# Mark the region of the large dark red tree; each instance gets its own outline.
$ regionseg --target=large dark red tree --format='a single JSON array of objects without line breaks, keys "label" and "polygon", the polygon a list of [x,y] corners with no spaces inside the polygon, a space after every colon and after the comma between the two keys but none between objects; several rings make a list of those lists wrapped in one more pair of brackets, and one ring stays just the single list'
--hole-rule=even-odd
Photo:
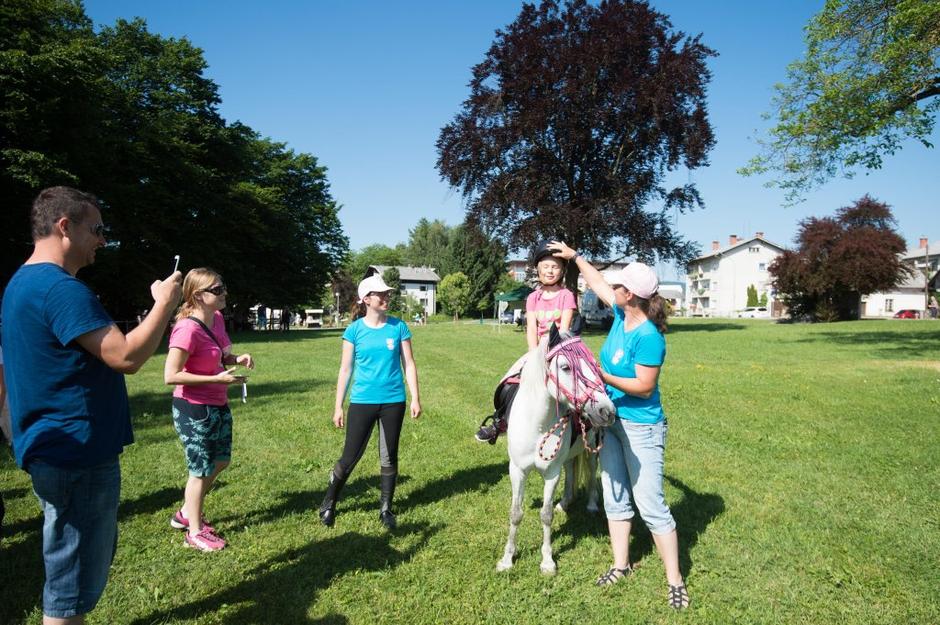
[{"label": "large dark red tree", "polygon": [[692,182],[669,189],[666,185],[666,173],[682,166],[691,170],[707,164],[706,154],[715,141],[706,113],[707,58],[715,54],[695,37],[672,31],[668,17],[635,0],[610,0],[594,5],[574,0],[561,7],[556,1],[546,0],[537,6],[525,3],[518,17],[503,31],[499,31],[484,60],[472,69],[471,93],[453,120],[442,129],[437,143],[439,172],[467,201],[467,219],[499,238],[510,248],[526,248],[541,238],[559,237],[586,254],[672,259],[682,264],[698,251],[675,232],[671,217],[674,208],[683,211],[704,205]]},{"label": "large dark red tree", "polygon": [[858,318],[861,296],[875,292],[889,290],[909,275],[909,269],[902,264],[900,255],[906,248],[904,240],[895,230],[896,222],[889,206],[866,195],[851,206],[840,208],[834,217],[810,218],[801,221],[795,241],[798,249],[786,251],[768,267],[776,289],[788,307],[792,318],[810,317],[827,321]]}]

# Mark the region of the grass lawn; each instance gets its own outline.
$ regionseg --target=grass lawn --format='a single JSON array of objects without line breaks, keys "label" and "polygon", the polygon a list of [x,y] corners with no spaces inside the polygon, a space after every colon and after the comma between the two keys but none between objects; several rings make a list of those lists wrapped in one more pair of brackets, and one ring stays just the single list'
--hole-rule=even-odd
[{"label": "grass lawn", "polygon": [[[389,535],[378,522],[378,463],[375,439],[347,485],[333,530],[320,526],[316,514],[330,468],[340,453],[343,435],[329,422],[340,351],[339,334],[331,330],[234,336],[237,348],[250,350],[258,362],[247,406],[233,401],[235,440],[233,463],[206,501],[209,518],[231,544],[223,553],[205,554],[188,549],[167,520],[180,503],[186,470],[169,413],[169,389],[162,385],[163,357],[154,358],[139,375],[128,377],[137,442],[124,452],[119,548],[105,593],[89,624],[206,623],[788,623],[940,623],[940,324],[928,321],[870,321],[824,325],[780,325],[758,320],[679,320],[672,325],[661,387],[670,427],[667,449],[667,496],[678,524],[682,567],[694,603],[689,611],[676,615],[666,606],[664,573],[645,528],[638,531],[631,548],[639,572],[616,586],[598,590],[591,583],[611,562],[604,518],[584,512],[583,499],[554,522],[558,575],[547,579],[538,572],[540,478],[531,475],[516,567],[500,575],[494,570],[506,538],[510,489],[504,440],[494,447],[472,440],[478,421],[489,410],[494,383],[524,347],[523,334],[495,326],[443,324],[412,328],[426,414],[404,425],[397,506],[400,528]],[[6,535],[0,545],[0,624],[41,622],[41,516],[26,476],[0,451],[0,488],[7,503]],[[590,334],[586,342],[598,350],[604,335]]]}]

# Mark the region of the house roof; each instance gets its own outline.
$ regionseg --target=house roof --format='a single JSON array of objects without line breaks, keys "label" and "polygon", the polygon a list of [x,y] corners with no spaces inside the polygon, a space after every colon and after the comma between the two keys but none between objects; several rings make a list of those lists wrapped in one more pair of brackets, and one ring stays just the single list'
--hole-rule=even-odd
[{"label": "house roof", "polygon": [[[920,247],[913,247],[908,249],[903,253],[903,257],[905,260],[918,258],[923,259],[924,255],[924,248]],[[940,254],[940,241],[936,241],[928,244],[928,252],[929,256],[935,256]]]},{"label": "house roof", "polygon": [[747,239],[740,239],[735,245],[722,248],[696,258],[689,262],[692,263],[710,258],[719,257],[739,248],[744,247],[755,241],[761,242],[782,252],[786,249],[782,246],[768,240],[763,237],[759,237],[755,236]]},{"label": "house roof", "polygon": [[[436,273],[434,268],[428,267],[396,266],[399,272],[401,281],[414,282],[428,282],[437,283],[442,280]],[[392,266],[372,265],[370,267],[376,270],[381,275]]]}]

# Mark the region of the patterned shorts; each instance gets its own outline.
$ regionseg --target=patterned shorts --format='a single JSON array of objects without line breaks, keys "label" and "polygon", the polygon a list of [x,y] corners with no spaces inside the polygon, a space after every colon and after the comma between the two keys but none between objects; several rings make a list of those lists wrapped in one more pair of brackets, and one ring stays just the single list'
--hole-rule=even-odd
[{"label": "patterned shorts", "polygon": [[190,476],[199,477],[211,476],[215,469],[217,462],[230,460],[232,441],[232,415],[228,405],[220,406],[193,404],[183,399],[174,397],[172,401],[172,409],[174,425],[184,449]]}]

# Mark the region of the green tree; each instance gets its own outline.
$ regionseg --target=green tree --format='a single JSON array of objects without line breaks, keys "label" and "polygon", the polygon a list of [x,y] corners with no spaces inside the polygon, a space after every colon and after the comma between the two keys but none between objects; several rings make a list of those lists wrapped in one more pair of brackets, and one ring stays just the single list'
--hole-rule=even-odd
[{"label": "green tree", "polygon": [[759,306],[766,307],[768,303],[768,295],[766,291],[761,293],[758,303]]},{"label": "green tree", "polygon": [[440,269],[440,265],[447,255],[452,229],[442,220],[429,221],[425,218],[421,218],[414,228],[409,231],[409,240],[404,255],[405,264],[416,266],[426,266]]},{"label": "green tree", "polygon": [[449,274],[443,278],[438,287],[438,299],[442,304],[445,311],[453,315],[455,322],[459,319],[460,315],[464,314],[470,309],[472,302],[471,298],[472,292],[470,281],[466,275],[458,271],[457,273]]},{"label": "green tree", "polygon": [[940,102],[940,68],[940,3],[935,0],[827,0],[822,11],[810,20],[805,34],[806,54],[788,67],[787,83],[777,86],[771,117],[777,121],[764,140],[760,140],[761,152],[739,171],[745,175],[772,172],[777,178],[768,184],[784,189],[789,202],[799,201],[805,193],[843,172],[850,177],[858,169],[880,169],[883,156],[895,153],[906,139],[914,139],[928,148]]},{"label": "green tree", "polygon": [[747,286],[747,300],[746,307],[754,307],[758,305],[758,296],[756,287],[752,284]]},{"label": "green tree", "polygon": [[371,244],[358,251],[349,254],[346,261],[343,265],[345,271],[355,283],[363,279],[369,266],[375,265],[384,266],[399,266],[404,265],[405,249],[404,245],[400,244],[393,248],[383,244]]},{"label": "green tree", "polygon": [[[635,255],[648,260],[656,257],[684,262],[696,256],[699,248],[676,233],[671,218],[674,208],[683,211],[703,205],[694,183],[667,188],[668,171],[682,167],[691,170],[705,165],[715,138],[706,113],[707,58],[715,54],[698,39],[672,30],[668,18],[640,0],[610,0],[596,4],[575,0],[563,4],[544,0],[537,5],[525,3],[515,21],[499,32],[484,59],[472,69],[469,95],[452,121],[442,128],[437,143],[439,172],[467,201],[467,219],[510,248],[528,248],[542,238],[561,238],[584,254],[599,257]],[[569,287],[577,282],[576,268],[566,274]]]},{"label": "green tree", "polygon": [[404,303],[401,294],[401,286],[400,273],[398,268],[393,266],[386,269],[382,275],[383,280],[392,290],[389,297],[388,308],[388,312],[397,316],[401,316],[404,311]]},{"label": "green tree", "polygon": [[506,249],[500,242],[486,237],[475,225],[465,223],[452,229],[445,262],[442,262],[441,271],[444,275],[459,272],[468,278],[470,286],[470,308],[475,311],[486,311],[492,309],[496,288],[501,276],[506,274]]},{"label": "green tree", "polygon": [[349,248],[327,183],[326,172],[311,155],[296,153],[240,124],[227,125],[218,113],[218,86],[204,75],[206,63],[201,50],[185,39],[165,38],[148,32],[145,22],[121,20],[95,34],[79,3],[51,0],[11,0],[0,5],[0,192],[13,209],[1,212],[4,237],[1,283],[5,283],[29,250],[28,206],[38,189],[55,184],[69,184],[96,194],[102,201],[109,245],[99,252],[97,263],[82,273],[117,319],[131,319],[136,311],[150,305],[149,282],[171,271],[173,254],[181,255],[181,269],[210,264],[224,275],[230,289],[229,310],[244,316],[249,305],[261,300],[274,307],[293,306],[314,300]]}]

